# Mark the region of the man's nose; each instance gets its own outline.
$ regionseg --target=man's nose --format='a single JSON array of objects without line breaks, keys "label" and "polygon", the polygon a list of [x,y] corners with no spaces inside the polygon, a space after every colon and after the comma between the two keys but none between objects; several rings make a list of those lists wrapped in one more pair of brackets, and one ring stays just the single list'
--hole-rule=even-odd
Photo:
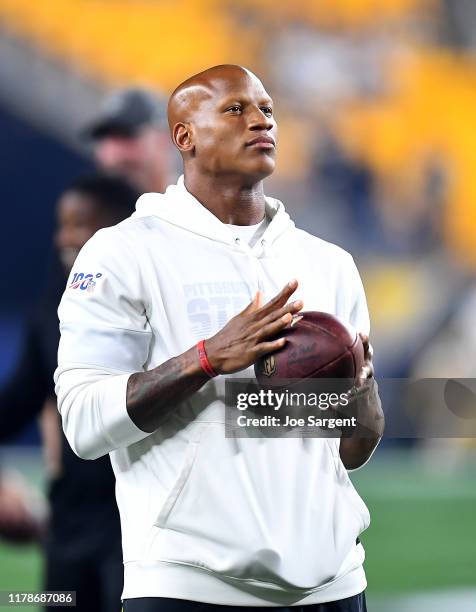
[{"label": "man's nose", "polygon": [[251,111],[249,121],[249,129],[254,130],[265,130],[269,131],[274,127],[275,123],[273,118],[268,116],[264,114],[262,110],[257,107]]}]

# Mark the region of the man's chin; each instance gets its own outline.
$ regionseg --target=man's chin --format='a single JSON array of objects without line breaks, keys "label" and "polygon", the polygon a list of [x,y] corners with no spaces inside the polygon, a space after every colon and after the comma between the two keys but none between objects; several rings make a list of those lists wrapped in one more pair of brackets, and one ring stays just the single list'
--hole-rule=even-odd
[{"label": "man's chin", "polygon": [[252,163],[232,164],[228,165],[224,164],[217,170],[216,168],[210,169],[205,169],[204,175],[218,179],[224,182],[229,181],[233,184],[237,182],[246,185],[252,185],[261,181],[272,174],[275,168],[275,162],[273,158],[261,160],[253,160]]},{"label": "man's chin", "polygon": [[243,166],[241,174],[246,176],[254,182],[257,182],[264,179],[273,173],[276,165],[274,157],[265,154],[260,156],[260,158],[255,160],[254,161]]},{"label": "man's chin", "polygon": [[262,180],[269,176],[274,172],[275,168],[275,164],[274,159],[270,159],[267,163],[260,164],[257,168],[253,169],[254,170],[251,174],[259,179],[257,180]]}]

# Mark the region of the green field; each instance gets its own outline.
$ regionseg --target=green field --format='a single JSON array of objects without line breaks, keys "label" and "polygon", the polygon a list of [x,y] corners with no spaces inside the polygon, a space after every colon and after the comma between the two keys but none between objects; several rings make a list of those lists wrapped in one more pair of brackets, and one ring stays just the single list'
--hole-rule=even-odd
[{"label": "green field", "polygon": [[[422,460],[420,453],[410,451],[391,453],[379,450],[368,465],[351,475],[360,493],[369,507],[372,518],[371,526],[361,537],[367,553],[366,568],[369,584],[368,591],[369,597],[387,595],[392,596],[421,591],[433,591],[461,587],[476,588],[476,456],[467,454],[462,462],[451,466],[440,466]],[[40,552],[33,547],[15,548],[0,544],[0,590],[15,589],[33,590],[41,587],[42,562]],[[24,607],[25,612],[34,612],[34,607]],[[36,480],[34,467],[29,473],[25,471]]]},{"label": "green field", "polygon": [[476,587],[476,456],[469,456],[462,464],[444,469],[420,463],[418,455],[410,452],[394,457],[381,452],[373,457],[371,463],[353,474],[352,479],[370,509],[372,519],[371,525],[361,538],[366,549],[366,570],[369,583],[368,593],[401,593],[458,587],[463,586]]},{"label": "green field", "polygon": [[[0,591],[15,590],[37,590],[41,588],[42,572],[42,556],[38,548],[30,546],[26,547],[16,547],[0,544]],[[16,610],[23,610],[32,612],[38,608],[32,606],[24,607],[15,607]],[[0,609],[7,609],[7,607],[0,606]]]}]

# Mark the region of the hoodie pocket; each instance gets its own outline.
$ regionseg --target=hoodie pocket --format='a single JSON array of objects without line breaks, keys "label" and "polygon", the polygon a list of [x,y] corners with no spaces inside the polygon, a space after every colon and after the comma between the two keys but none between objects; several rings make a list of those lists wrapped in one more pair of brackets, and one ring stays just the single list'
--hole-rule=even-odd
[{"label": "hoodie pocket", "polygon": [[223,424],[211,423],[195,435],[188,447],[177,479],[158,515],[155,526],[159,528],[149,549],[150,558],[176,564],[190,565],[216,573],[224,580],[238,580],[242,586],[247,583],[277,590],[306,592],[321,588],[362,563],[355,555],[355,540],[365,524],[361,506],[356,512],[358,501],[349,481],[339,482],[331,446],[325,440],[280,439],[225,439]]},{"label": "hoodie pocket", "polygon": [[158,515],[154,523],[155,527],[165,528],[169,517],[182,494],[190,478],[196,458],[201,439],[205,431],[209,425],[207,422],[199,425],[193,434],[188,444],[183,463],[177,478]]}]

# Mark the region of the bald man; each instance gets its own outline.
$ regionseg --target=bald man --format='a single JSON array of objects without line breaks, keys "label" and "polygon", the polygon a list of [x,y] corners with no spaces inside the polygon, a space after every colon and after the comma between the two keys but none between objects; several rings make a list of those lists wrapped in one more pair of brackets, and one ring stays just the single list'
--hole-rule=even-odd
[{"label": "bald man", "polygon": [[[64,430],[75,453],[89,460],[109,453],[116,477],[116,494],[121,516],[125,573],[123,599],[124,612],[151,612],[274,609],[320,612],[365,610],[364,550],[357,536],[369,525],[369,512],[349,480],[346,469],[355,469],[367,461],[382,435],[383,421],[378,395],[373,391],[362,395],[366,413],[378,421],[374,434],[361,440],[356,434],[342,439],[225,436],[225,376],[252,377],[255,360],[285,346],[280,333],[303,308],[333,313],[363,333],[367,357],[358,381],[372,376],[368,313],[362,283],[350,254],[295,227],[280,201],[264,196],[263,179],[274,171],[277,139],[273,102],[257,77],[243,67],[226,65],[211,68],[183,82],[171,96],[168,109],[171,138],[183,157],[184,175],[163,194],[142,195],[131,218],[114,227],[100,231],[82,248],[60,306],[61,340],[55,382]],[[81,273],[88,283],[74,282]]]}]

